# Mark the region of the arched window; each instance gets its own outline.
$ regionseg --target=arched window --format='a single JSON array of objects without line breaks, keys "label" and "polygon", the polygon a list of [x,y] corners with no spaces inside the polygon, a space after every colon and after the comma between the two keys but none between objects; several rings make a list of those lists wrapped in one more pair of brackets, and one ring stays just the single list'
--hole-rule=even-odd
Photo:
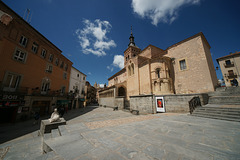
[{"label": "arched window", "polygon": [[156,77],[159,78],[160,78],[160,68],[157,68],[156,71]]},{"label": "arched window", "polygon": [[129,64],[128,69],[128,75],[131,76],[131,66]]},{"label": "arched window", "polygon": [[132,62],[131,67],[131,75],[135,74],[134,73],[134,64]]}]

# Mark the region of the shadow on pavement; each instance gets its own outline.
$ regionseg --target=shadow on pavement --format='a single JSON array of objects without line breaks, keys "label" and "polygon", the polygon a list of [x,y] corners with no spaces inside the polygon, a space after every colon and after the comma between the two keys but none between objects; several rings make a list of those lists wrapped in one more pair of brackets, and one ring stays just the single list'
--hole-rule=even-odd
[{"label": "shadow on pavement", "polygon": [[[25,135],[31,133],[40,129],[40,126],[41,120],[48,119],[50,118],[50,115],[45,115],[47,116],[40,117],[40,119],[38,123],[36,124],[32,124],[34,123],[34,119],[27,120],[14,123],[8,123],[0,124],[0,144],[7,142],[14,139]],[[82,115],[87,113],[99,107],[96,105],[92,105],[84,108],[74,109],[70,110],[62,116],[65,118],[66,122],[67,121]]]}]

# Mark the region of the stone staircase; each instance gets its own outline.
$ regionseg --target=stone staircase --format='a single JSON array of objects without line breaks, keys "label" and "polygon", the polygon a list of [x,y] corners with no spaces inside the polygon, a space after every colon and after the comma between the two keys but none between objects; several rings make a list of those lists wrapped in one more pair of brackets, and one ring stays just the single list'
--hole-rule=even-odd
[{"label": "stone staircase", "polygon": [[209,118],[225,120],[230,121],[235,121],[240,122],[240,87],[225,87],[223,88],[219,88],[214,92],[209,93],[209,100],[207,105],[201,107],[197,107],[192,114],[192,116],[202,117]]}]

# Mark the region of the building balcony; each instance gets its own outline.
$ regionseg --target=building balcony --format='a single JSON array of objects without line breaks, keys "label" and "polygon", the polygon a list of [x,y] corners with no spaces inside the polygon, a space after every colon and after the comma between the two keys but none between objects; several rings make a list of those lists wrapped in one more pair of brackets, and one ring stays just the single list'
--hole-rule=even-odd
[{"label": "building balcony", "polygon": [[20,95],[24,95],[29,93],[28,92],[29,88],[25,87],[19,87],[15,88],[7,87],[3,87],[0,89],[0,93],[11,93],[12,95],[12,93]]},{"label": "building balcony", "polygon": [[234,63],[232,62],[229,64],[224,63],[224,66],[225,68],[234,67]]},{"label": "building balcony", "polygon": [[28,93],[29,89],[28,87],[13,87],[7,86],[9,87],[4,86],[4,85],[0,80],[0,93],[5,94],[9,94],[7,93],[12,94],[14,94],[12,93],[20,95],[24,95]]},{"label": "building balcony", "polygon": [[228,79],[230,79],[237,78],[237,74],[229,74],[227,75]]}]

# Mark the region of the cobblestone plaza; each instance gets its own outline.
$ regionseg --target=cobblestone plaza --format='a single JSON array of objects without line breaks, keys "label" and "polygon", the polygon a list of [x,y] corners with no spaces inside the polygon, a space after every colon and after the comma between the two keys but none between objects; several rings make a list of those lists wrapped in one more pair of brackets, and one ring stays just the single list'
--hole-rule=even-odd
[{"label": "cobblestone plaza", "polygon": [[[235,160],[240,159],[240,123],[227,121],[195,117],[184,114],[167,113],[150,115],[133,115],[128,112],[120,111],[114,111],[110,108],[93,106],[83,109],[72,110],[65,115],[65,119],[67,119],[67,125],[61,126],[62,136],[57,136],[52,133],[51,138],[47,141],[53,151],[43,154],[42,147],[42,138],[38,135],[38,131],[31,132],[15,139],[5,142],[0,145],[1,156],[4,160],[17,159],[47,159],[51,160],[72,159],[76,160],[93,159],[107,159],[111,160],[122,159],[147,159],[163,159],[178,160],[194,159],[198,160],[230,159]],[[20,129],[23,124],[19,123],[11,126],[1,127],[2,129],[16,128]],[[25,127],[32,124],[30,122],[25,122]],[[3,131],[1,135],[5,132]]]}]

